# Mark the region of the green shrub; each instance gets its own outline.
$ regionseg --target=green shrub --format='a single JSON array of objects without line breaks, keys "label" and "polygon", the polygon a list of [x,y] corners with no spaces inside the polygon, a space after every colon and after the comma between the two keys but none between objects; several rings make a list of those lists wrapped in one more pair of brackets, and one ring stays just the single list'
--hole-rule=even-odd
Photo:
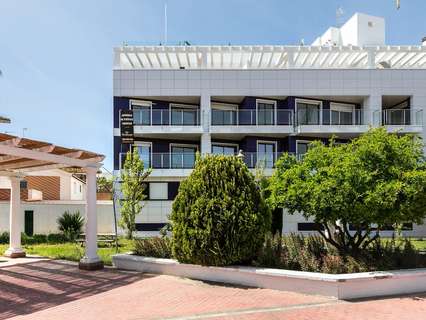
[{"label": "green shrub", "polygon": [[228,265],[249,262],[256,255],[264,240],[265,234],[271,227],[271,215],[257,186],[252,175],[242,160],[232,156],[210,155],[202,158],[197,157],[195,168],[189,177],[181,183],[178,194],[174,202],[170,218],[173,235],[172,240],[172,248],[174,257],[181,262],[208,265]]},{"label": "green shrub", "polygon": [[152,257],[161,258],[171,258],[171,246],[170,239],[166,237],[152,237],[154,238],[136,239],[134,241],[134,245],[135,249],[134,252],[136,255]]},{"label": "green shrub", "polygon": [[69,241],[75,241],[81,232],[84,224],[84,220],[79,211],[73,212],[75,213],[70,213],[69,211],[65,211],[63,215],[57,219],[58,227],[58,228],[65,236]]},{"label": "green shrub", "polygon": [[273,237],[268,235],[262,247],[253,263],[256,266],[269,267],[296,270],[329,273],[333,274],[363,272],[381,270],[389,270],[413,268],[422,268],[426,267],[426,255],[420,254],[408,239],[398,242],[394,240],[386,241],[376,241],[360,254],[356,256],[347,255],[343,255],[334,247],[325,242],[323,238],[316,236],[305,236],[291,234],[291,235],[281,237],[277,236]]},{"label": "green shrub", "polygon": [[48,234],[47,237],[47,243],[51,244],[55,244],[64,243],[68,241],[68,240],[64,234],[56,233],[58,234]]},{"label": "green shrub", "polygon": [[0,244],[9,244],[9,232],[5,232],[7,231],[3,232],[0,235]]}]

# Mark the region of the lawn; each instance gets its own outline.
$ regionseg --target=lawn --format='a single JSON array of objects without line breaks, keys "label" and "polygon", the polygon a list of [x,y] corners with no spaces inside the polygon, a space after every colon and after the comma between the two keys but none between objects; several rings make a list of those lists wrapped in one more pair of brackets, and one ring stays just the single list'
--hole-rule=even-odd
[{"label": "lawn", "polygon": [[[55,259],[60,259],[74,261],[79,261],[83,257],[84,253],[84,248],[80,244],[72,243],[64,243],[62,244],[43,244],[25,245],[23,246],[27,254],[38,255]],[[98,254],[106,266],[107,265],[112,265],[112,255],[116,253],[116,249],[114,245],[110,246],[101,245],[98,249]],[[119,241],[119,253],[127,252],[133,250],[133,242],[129,240],[121,239]],[[0,245],[0,252],[3,253],[8,247],[8,245]]]}]

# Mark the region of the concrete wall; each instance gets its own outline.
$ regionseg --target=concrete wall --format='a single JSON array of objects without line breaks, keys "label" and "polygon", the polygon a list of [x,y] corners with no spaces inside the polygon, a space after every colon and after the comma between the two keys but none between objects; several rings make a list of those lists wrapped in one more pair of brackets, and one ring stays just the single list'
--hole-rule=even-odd
[{"label": "concrete wall", "polygon": [[[82,201],[40,201],[42,202],[26,203],[21,203],[21,209],[22,233],[24,230],[24,214],[25,210],[32,210],[34,213],[34,234],[41,234],[56,233],[58,232],[56,219],[60,216],[67,210],[73,212],[79,209],[81,215],[85,216],[85,203]],[[98,233],[114,233],[114,225],[112,201],[98,201],[97,204],[98,226]],[[0,232],[9,231],[9,202],[0,202]]]}]

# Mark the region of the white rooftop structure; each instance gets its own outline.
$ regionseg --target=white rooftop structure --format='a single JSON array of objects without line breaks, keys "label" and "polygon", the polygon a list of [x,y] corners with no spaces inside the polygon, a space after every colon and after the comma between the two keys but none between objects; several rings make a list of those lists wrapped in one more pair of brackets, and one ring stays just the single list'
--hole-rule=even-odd
[{"label": "white rooftop structure", "polygon": [[275,46],[269,45],[247,46],[128,46],[114,48],[114,69],[121,70],[130,69],[295,69],[370,69],[381,68],[404,69],[426,69],[426,45],[389,46],[385,45],[385,22],[383,18],[357,13],[340,28],[331,27],[310,46]]}]

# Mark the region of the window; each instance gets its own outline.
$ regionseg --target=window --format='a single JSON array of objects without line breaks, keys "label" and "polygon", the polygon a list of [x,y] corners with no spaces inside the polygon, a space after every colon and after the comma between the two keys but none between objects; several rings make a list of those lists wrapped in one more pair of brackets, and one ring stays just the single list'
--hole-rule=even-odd
[{"label": "window", "polygon": [[131,101],[131,109],[133,110],[133,114],[134,124],[139,125],[150,125],[151,123],[151,103],[149,102],[135,101]]},{"label": "window", "polygon": [[195,158],[197,150],[197,146],[183,146],[177,145],[173,146],[172,144],[171,149],[171,167],[174,168],[184,168],[188,169],[193,168],[195,162]]},{"label": "window", "polygon": [[330,106],[330,115],[325,114],[324,124],[325,123],[329,123],[333,125],[350,125],[354,124],[354,114],[355,106],[353,105],[331,103]]},{"label": "window", "polygon": [[151,144],[149,143],[141,143],[137,145],[134,145],[134,148],[137,148],[140,159],[143,161],[145,169],[151,167]]},{"label": "window", "polygon": [[274,164],[276,155],[276,142],[258,142],[257,147],[257,161],[258,163],[266,168],[272,168]]},{"label": "window", "polygon": [[168,200],[174,200],[178,193],[178,189],[179,189],[180,182],[168,182]]},{"label": "window", "polygon": [[269,102],[261,100],[257,100],[256,102],[257,106],[257,124],[260,125],[273,125],[275,122],[275,106],[276,106],[275,102]]},{"label": "window", "polygon": [[306,223],[298,223],[298,231],[316,231],[320,230],[322,231],[324,230],[324,226],[316,223],[308,222]]},{"label": "window", "polygon": [[237,154],[237,148],[239,148],[235,145],[221,144],[213,144],[212,147],[212,152],[213,154],[226,155],[233,155]]},{"label": "window", "polygon": [[165,223],[135,223],[135,229],[138,231],[159,231],[167,224]]},{"label": "window", "polygon": [[216,104],[212,104],[212,125],[237,125],[237,114],[238,106],[236,105],[219,104],[215,103]]},{"label": "window", "polygon": [[170,106],[171,118],[171,124],[174,125],[198,125],[198,117],[199,111],[197,106],[177,105],[172,105]]},{"label": "window", "polygon": [[304,154],[306,154],[309,148],[310,141],[297,141],[296,144],[296,155],[298,158],[302,158]]},{"label": "window", "polygon": [[297,110],[297,116],[298,124],[301,125],[319,125],[320,123],[320,113],[321,105],[320,103],[310,102],[296,102]]},{"label": "window", "polygon": [[26,180],[21,180],[20,183],[20,189],[26,189],[28,188],[28,184]]},{"label": "window", "polygon": [[152,200],[168,200],[168,184],[167,182],[163,183],[155,183],[151,182],[150,184],[149,182],[149,199]]}]

